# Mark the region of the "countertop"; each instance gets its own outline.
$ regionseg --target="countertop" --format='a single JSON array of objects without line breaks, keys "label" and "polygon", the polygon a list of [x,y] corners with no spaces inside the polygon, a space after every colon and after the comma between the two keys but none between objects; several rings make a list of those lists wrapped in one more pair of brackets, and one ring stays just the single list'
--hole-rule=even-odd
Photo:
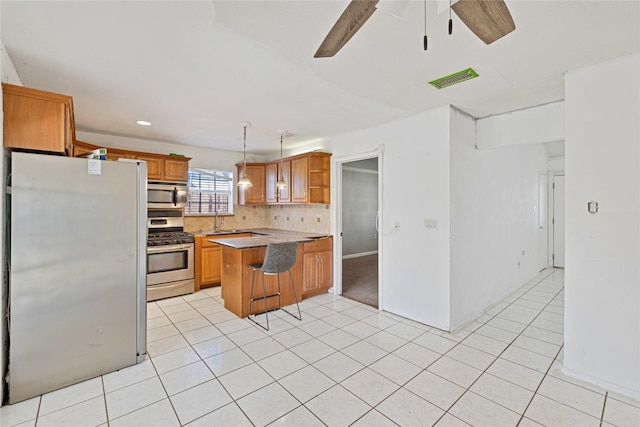
[{"label": "countertop", "polygon": [[[297,242],[308,242],[318,238],[329,237],[329,234],[290,231],[284,230],[260,228],[261,229],[234,230],[228,234],[253,233],[257,235],[251,237],[233,238],[213,238],[208,240],[211,242],[237,249],[246,249],[260,247],[265,247],[270,243]],[[212,234],[208,234],[213,236],[222,234],[224,231]]]}]

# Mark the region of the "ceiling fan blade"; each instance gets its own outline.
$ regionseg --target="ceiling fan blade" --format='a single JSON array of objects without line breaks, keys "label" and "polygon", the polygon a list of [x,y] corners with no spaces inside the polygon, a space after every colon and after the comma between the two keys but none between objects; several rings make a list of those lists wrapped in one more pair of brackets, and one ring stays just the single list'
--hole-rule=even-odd
[{"label": "ceiling fan blade", "polygon": [[503,0],[460,0],[451,6],[454,11],[458,16],[474,34],[478,36],[485,44],[490,44],[498,39],[515,30],[515,24],[507,7]]},{"label": "ceiling fan blade", "polygon": [[315,58],[324,57],[333,57],[350,39],[362,26],[376,10],[376,5],[379,0],[352,0],[331,29],[314,55]]}]

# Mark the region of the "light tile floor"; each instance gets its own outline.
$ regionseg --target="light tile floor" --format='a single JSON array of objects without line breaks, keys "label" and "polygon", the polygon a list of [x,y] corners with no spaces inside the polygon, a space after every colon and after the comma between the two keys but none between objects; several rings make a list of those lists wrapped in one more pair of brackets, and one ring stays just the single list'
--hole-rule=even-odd
[{"label": "light tile floor", "polygon": [[302,301],[303,319],[302,323],[282,312],[273,313],[269,332],[224,310],[219,288],[148,304],[148,358],[141,364],[0,409],[1,427],[65,425],[70,426],[304,426],[512,426],[640,426],[640,402],[564,376],[560,370],[563,354],[563,270],[545,270],[530,282],[485,312],[475,321],[454,333],[447,333],[328,293]]}]

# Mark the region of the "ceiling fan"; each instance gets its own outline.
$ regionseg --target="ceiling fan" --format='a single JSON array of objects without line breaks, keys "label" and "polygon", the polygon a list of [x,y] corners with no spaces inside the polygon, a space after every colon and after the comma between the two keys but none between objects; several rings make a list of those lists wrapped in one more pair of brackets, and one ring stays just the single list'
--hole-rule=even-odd
[{"label": "ceiling fan", "polygon": [[[485,43],[489,44],[515,30],[515,24],[507,7],[503,0],[460,0],[451,6],[453,10],[468,28]],[[374,13],[379,0],[352,0],[333,26],[316,52],[313,57],[332,57],[339,51]]]}]

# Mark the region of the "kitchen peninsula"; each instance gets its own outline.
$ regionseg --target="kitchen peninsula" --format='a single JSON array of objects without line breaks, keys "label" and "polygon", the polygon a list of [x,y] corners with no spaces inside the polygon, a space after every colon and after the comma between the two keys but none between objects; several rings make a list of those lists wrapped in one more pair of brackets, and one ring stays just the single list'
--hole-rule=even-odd
[{"label": "kitchen peninsula", "polygon": [[[222,245],[222,267],[221,294],[226,308],[241,318],[247,317],[253,271],[250,265],[262,263],[268,243],[299,242],[297,260],[291,271],[297,296],[299,301],[304,297],[324,292],[332,285],[332,239],[331,235],[270,229],[242,230],[252,232],[252,237],[220,238],[213,237],[208,241]],[[281,305],[286,306],[295,303],[288,274],[281,274]],[[277,276],[265,275],[265,287],[268,295],[277,292]],[[256,274],[256,284],[253,297],[262,297],[261,275]],[[277,306],[277,298],[271,298],[266,301],[269,311]],[[264,312],[264,304],[254,304],[254,314]]]}]

